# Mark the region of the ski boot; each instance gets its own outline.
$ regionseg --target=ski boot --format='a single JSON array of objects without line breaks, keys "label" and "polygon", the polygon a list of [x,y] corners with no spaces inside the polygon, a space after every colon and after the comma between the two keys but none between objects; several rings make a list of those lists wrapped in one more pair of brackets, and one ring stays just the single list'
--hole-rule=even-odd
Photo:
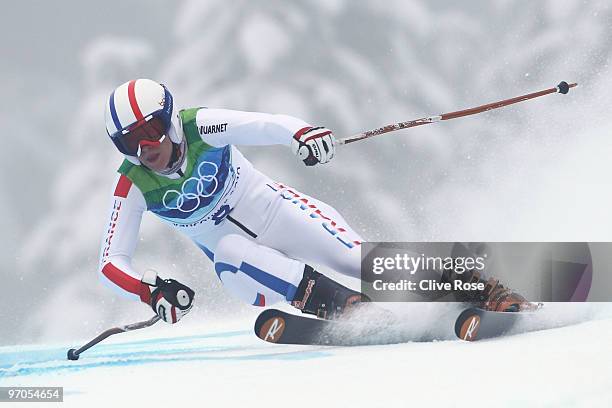
[{"label": "ski boot", "polygon": [[347,315],[350,311],[356,309],[361,302],[371,302],[368,297],[356,291],[349,289],[318,272],[308,265],[305,265],[304,274],[291,304],[303,313],[312,314],[322,319],[332,320]]},{"label": "ski boot", "polygon": [[[465,273],[461,280],[470,283],[485,283],[485,288],[481,291],[469,291],[454,292],[458,300],[470,303],[477,307],[487,311],[506,312],[511,312],[534,311],[540,308],[541,304],[532,303],[520,294],[500,284],[498,279],[492,278],[486,280],[480,276],[478,272],[471,271]],[[452,272],[453,275],[458,275]]]}]

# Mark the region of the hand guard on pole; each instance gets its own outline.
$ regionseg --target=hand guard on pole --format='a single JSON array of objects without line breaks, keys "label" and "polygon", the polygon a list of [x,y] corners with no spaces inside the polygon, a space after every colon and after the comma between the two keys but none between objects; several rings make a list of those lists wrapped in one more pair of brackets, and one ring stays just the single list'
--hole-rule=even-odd
[{"label": "hand guard on pole", "polygon": [[334,157],[336,140],[331,130],[324,127],[312,127],[308,128],[303,128],[294,135],[291,146],[293,152],[299,159],[303,161],[306,166],[313,166],[317,164],[324,164],[328,162]]},{"label": "hand guard on pole", "polygon": [[151,307],[160,318],[166,322],[173,324],[177,322],[192,309],[195,293],[191,288],[173,279],[162,279],[156,276],[154,286],[155,288],[151,294]]}]

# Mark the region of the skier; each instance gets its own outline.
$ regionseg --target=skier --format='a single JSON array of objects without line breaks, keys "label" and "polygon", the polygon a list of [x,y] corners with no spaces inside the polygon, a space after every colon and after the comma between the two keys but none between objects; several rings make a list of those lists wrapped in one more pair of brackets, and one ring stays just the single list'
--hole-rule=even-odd
[{"label": "skier", "polygon": [[[137,79],[122,84],[112,92],[106,106],[105,117],[107,133],[119,151],[125,155],[112,189],[107,226],[103,238],[99,266],[102,279],[128,296],[146,303],[166,322],[175,323],[191,310],[195,293],[191,288],[173,279],[163,279],[150,269],[139,274],[131,265],[143,213],[148,210],[189,237],[214,264],[214,269],[225,288],[244,301],[255,306],[266,306],[279,302],[287,302],[303,312],[329,319],[337,317],[368,298],[315,271],[310,263],[325,265],[345,275],[360,279],[360,246],[363,240],[331,206],[272,179],[257,171],[234,145],[286,145],[307,166],[329,163],[335,156],[335,137],[328,128],[312,125],[292,116],[207,108],[177,109],[171,94],[165,86],[148,79]],[[526,299],[496,283],[479,301],[492,310],[519,309]]]}]

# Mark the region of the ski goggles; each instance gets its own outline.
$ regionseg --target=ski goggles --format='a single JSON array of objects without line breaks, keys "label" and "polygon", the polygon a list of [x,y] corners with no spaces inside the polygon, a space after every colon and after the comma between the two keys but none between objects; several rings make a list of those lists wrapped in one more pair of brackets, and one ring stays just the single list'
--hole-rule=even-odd
[{"label": "ski goggles", "polygon": [[122,154],[139,157],[142,146],[159,146],[166,137],[171,125],[172,107],[173,103],[171,94],[164,87],[165,93],[164,106],[160,109],[121,129],[110,135],[111,139]]}]

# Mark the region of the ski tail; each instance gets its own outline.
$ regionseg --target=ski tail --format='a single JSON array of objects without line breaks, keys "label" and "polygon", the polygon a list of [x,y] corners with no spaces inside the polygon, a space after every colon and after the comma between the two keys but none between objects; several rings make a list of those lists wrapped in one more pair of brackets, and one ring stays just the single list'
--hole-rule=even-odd
[{"label": "ski tail", "polygon": [[454,328],[456,336],[461,339],[467,341],[474,341],[502,336],[511,331],[517,322],[528,316],[532,316],[542,306],[538,305],[538,308],[532,311],[520,312],[507,312],[487,311],[479,308],[473,307],[466,309],[457,317]]}]

